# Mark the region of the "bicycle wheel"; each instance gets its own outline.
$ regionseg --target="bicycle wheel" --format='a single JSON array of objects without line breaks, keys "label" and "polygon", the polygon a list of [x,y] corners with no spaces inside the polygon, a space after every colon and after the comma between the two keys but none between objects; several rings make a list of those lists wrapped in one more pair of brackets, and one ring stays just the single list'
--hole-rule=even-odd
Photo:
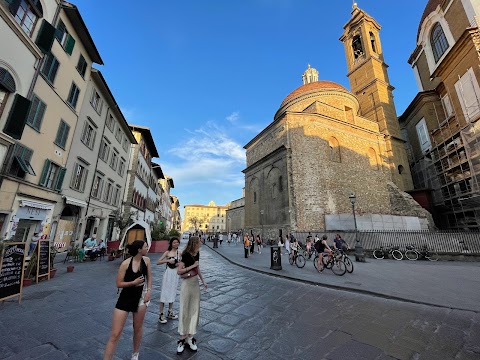
[{"label": "bicycle wheel", "polygon": [[345,264],[342,260],[332,260],[332,265],[331,269],[334,274],[339,276],[343,276],[346,272],[347,270]]},{"label": "bicycle wheel", "polygon": [[352,273],[354,269],[353,263],[348,256],[345,255],[342,260],[344,263],[346,267],[346,271],[349,273]]},{"label": "bicycle wheel", "polygon": [[401,260],[403,259],[403,255],[401,251],[397,250],[393,250],[392,253],[393,258],[396,260]]},{"label": "bicycle wheel", "polygon": [[289,261],[290,265],[293,265],[294,263],[294,259],[293,254],[289,254]]},{"label": "bicycle wheel", "polygon": [[302,255],[297,255],[296,261],[295,262],[297,267],[299,268],[303,268],[305,265],[306,261],[304,256]]},{"label": "bicycle wheel", "polygon": [[416,251],[412,250],[407,250],[405,253],[405,257],[409,260],[410,260],[414,261],[418,259],[418,253]]},{"label": "bicycle wheel", "polygon": [[314,266],[317,271],[318,271],[318,265],[317,267],[318,257],[319,259],[318,255],[316,255],[313,260]]},{"label": "bicycle wheel", "polygon": [[437,261],[439,260],[439,256],[437,252],[429,252],[424,256],[430,261]]},{"label": "bicycle wheel", "polygon": [[373,255],[375,259],[384,259],[384,255],[385,257],[383,250],[377,249],[373,251]]},{"label": "bicycle wheel", "polygon": [[330,258],[329,256],[324,254],[322,260],[324,268],[330,269],[332,266],[333,262]]}]

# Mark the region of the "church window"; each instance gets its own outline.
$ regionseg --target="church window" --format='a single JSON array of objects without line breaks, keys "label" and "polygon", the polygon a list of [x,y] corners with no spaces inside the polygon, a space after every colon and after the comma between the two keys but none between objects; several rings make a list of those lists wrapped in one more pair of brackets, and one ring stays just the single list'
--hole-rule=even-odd
[{"label": "church window", "polygon": [[332,136],[329,140],[329,157],[331,161],[337,162],[341,162],[340,152],[340,148],[339,143],[337,139],[333,137]]},{"label": "church window", "polygon": [[448,94],[445,94],[442,98],[441,96],[442,102],[446,116],[446,118],[449,118],[453,113],[453,109]]},{"label": "church window", "polygon": [[363,47],[360,35],[358,35],[354,37],[352,43],[352,47],[355,60],[356,59],[357,59],[364,54]]},{"label": "church window", "polygon": [[376,48],[375,37],[373,33],[372,32],[368,33],[370,34],[370,39],[373,52],[377,52]]},{"label": "church window", "polygon": [[449,45],[443,30],[440,24],[436,23],[433,27],[431,34],[431,44],[433,51],[435,62],[439,62],[438,61],[446,51],[448,49]]},{"label": "church window", "polygon": [[257,199],[257,194],[255,190],[253,193],[253,202],[256,203]]},{"label": "church window", "polygon": [[276,192],[277,194],[277,185],[275,182],[272,186],[272,199],[276,199],[277,195]]},{"label": "church window", "polygon": [[281,192],[283,191],[283,177],[281,176],[279,176],[279,186],[278,191]]},{"label": "church window", "polygon": [[378,170],[379,167],[378,166],[377,155],[374,149],[373,148],[369,148],[368,151],[368,156],[370,165],[373,170]]},{"label": "church window", "polygon": [[455,83],[455,87],[465,119],[469,121],[476,119],[480,112],[480,89],[474,73],[472,68],[469,68],[467,72]]},{"label": "church window", "polygon": [[416,124],[416,128],[419,141],[422,152],[426,153],[426,151],[431,149],[431,144],[429,135],[426,123],[424,118],[423,118]]},{"label": "church window", "polygon": [[403,165],[398,165],[398,173],[401,174],[404,172],[404,168]]}]

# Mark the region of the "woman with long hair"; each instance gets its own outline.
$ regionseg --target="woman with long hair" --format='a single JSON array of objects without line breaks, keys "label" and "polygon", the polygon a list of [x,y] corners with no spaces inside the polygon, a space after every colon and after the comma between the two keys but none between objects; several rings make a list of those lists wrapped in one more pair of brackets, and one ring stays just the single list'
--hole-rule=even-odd
[{"label": "woman with long hair", "polygon": [[257,252],[260,254],[261,254],[262,242],[262,240],[259,234],[257,234],[256,237]]},{"label": "woman with long hair", "polygon": [[205,289],[209,288],[207,284],[204,280],[199,268],[199,252],[201,244],[199,237],[193,235],[182,253],[181,261],[177,269],[177,273],[182,277],[181,291],[180,296],[180,312],[178,330],[180,337],[177,348],[177,354],[181,354],[184,350],[186,343],[192,351],[197,351],[196,339],[192,337],[196,334],[199,321],[200,299],[200,289],[198,279],[199,277]]},{"label": "woman with long hair", "polygon": [[[176,296],[179,279],[177,272],[177,268],[180,260],[180,256],[178,248],[180,243],[178,238],[175,237],[170,239],[168,249],[160,258],[157,262],[157,265],[166,264],[166,269],[164,273],[163,278],[160,299],[160,305],[159,322],[163,324],[167,323],[167,319],[173,320],[178,319],[178,315],[174,314],[173,310],[173,306]],[[164,315],[164,304],[168,303],[168,313],[166,317]]]},{"label": "woman with long hair", "polygon": [[112,332],[104,353],[104,360],[108,360],[112,359],[129,313],[133,312],[133,352],[131,360],[138,360],[140,346],[143,333],[143,323],[147,307],[150,301],[152,285],[151,266],[149,258],[145,256],[148,251],[148,246],[146,242],[142,240],[136,240],[126,247],[131,257],[123,261],[120,266],[117,276],[116,281],[117,288],[122,289],[114,310],[112,324]]}]

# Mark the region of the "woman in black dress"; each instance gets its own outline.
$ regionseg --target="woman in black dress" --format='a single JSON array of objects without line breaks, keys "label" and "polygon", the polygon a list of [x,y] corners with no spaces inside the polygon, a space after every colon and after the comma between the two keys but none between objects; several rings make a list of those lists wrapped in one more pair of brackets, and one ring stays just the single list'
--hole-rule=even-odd
[{"label": "woman in black dress", "polygon": [[122,289],[114,310],[111,335],[106,347],[104,355],[104,360],[112,360],[116,347],[121,335],[128,316],[129,312],[133,312],[133,352],[131,360],[138,360],[139,349],[143,333],[143,323],[147,307],[150,301],[152,284],[151,268],[150,259],[145,256],[148,251],[148,246],[146,242],[142,240],[135,240],[132,244],[128,245],[127,249],[131,257],[123,261],[118,272],[116,282],[117,287]]}]

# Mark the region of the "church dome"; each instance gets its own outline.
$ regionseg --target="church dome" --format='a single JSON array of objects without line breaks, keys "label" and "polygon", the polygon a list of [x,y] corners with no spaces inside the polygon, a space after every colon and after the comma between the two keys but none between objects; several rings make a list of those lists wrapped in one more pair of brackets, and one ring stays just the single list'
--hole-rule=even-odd
[{"label": "church dome", "polygon": [[311,93],[329,90],[341,90],[349,92],[346,88],[339,84],[331,81],[320,80],[313,82],[304,84],[293,91],[284,99],[280,107],[282,107],[291,100],[307,93]]},{"label": "church dome", "polygon": [[424,20],[441,4],[443,0],[429,0],[422,15],[421,19],[419,23],[417,34],[417,39],[419,35],[420,34],[422,25]]}]

